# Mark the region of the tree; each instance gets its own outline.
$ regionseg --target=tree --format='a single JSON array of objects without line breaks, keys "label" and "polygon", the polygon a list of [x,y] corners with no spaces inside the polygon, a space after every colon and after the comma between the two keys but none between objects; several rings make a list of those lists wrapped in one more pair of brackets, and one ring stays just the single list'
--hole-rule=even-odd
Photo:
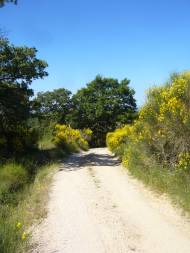
[{"label": "tree", "polygon": [[73,110],[70,116],[70,122],[73,127],[80,128],[84,128],[89,127],[93,132],[93,146],[101,146],[105,144],[105,139],[106,133],[113,130],[118,126],[125,123],[131,123],[135,115],[136,111],[136,103],[134,97],[134,90],[129,87],[130,80],[125,79],[120,82],[116,79],[108,78],[104,78],[98,75],[93,81],[88,84],[86,88],[81,89],[74,95],[72,99],[73,103]]},{"label": "tree", "polygon": [[[21,47],[16,47],[10,43],[7,39],[1,37],[0,40],[0,120],[0,150],[8,151],[12,152],[14,147],[13,143],[14,137],[17,138],[17,144],[14,146],[18,146],[18,136],[24,136],[27,131],[27,121],[30,115],[30,98],[33,94],[33,91],[29,87],[29,86],[33,80],[47,76],[45,69],[47,67],[47,63],[38,59],[36,56],[37,51],[35,48]],[[20,143],[20,147],[21,145],[24,143]]]},{"label": "tree", "polygon": [[71,107],[71,92],[63,88],[61,88],[55,90],[51,92],[50,91],[46,92],[42,92],[38,93],[36,98],[34,100],[34,110],[36,114],[39,118],[43,119],[46,121],[55,121],[61,123],[65,123],[66,117],[70,111]]},{"label": "tree", "polygon": [[0,7],[2,7],[7,3],[12,3],[17,4],[17,0],[0,0]]},{"label": "tree", "polygon": [[47,62],[37,59],[36,56],[37,51],[35,48],[21,47],[17,47],[13,45],[10,44],[8,40],[4,38],[0,38],[0,82],[13,83],[16,85],[20,84],[23,86],[28,86],[33,80],[47,76],[47,72],[44,70],[47,66]]}]

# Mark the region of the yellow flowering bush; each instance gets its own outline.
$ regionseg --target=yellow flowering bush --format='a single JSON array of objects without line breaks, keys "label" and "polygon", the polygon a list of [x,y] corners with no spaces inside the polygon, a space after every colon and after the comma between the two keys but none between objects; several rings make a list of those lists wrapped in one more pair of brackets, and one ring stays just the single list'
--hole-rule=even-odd
[{"label": "yellow flowering bush", "polygon": [[190,140],[189,136],[190,126],[190,102],[190,75],[189,71],[184,73],[172,76],[170,81],[163,86],[157,87],[150,89],[148,94],[146,103],[140,111],[139,116],[139,121],[142,127],[137,133],[142,135],[146,145],[149,149],[150,153],[154,154],[163,161],[166,161],[174,165],[176,164],[177,160],[176,158],[182,150],[188,150],[190,147]]},{"label": "yellow flowering bush", "polygon": [[139,116],[132,126],[128,126],[118,129],[111,133],[108,133],[107,138],[107,145],[111,151],[115,153],[122,148],[122,155],[125,155],[125,163],[128,164],[130,160],[130,155],[126,155],[130,146],[136,146],[140,145],[150,156],[154,156],[158,161],[164,164],[170,164],[174,168],[177,166],[185,169],[189,167],[189,155],[187,155],[190,150],[190,79],[190,72],[183,72],[185,73],[173,75],[169,81],[165,85],[151,88],[148,92],[146,103],[139,111]]},{"label": "yellow flowering bush", "polygon": [[92,131],[89,129],[85,129],[82,131],[78,129],[74,129],[67,125],[63,125],[57,124],[55,127],[54,139],[54,143],[59,146],[61,146],[61,147],[71,151],[77,151],[81,149],[86,150],[88,150],[89,146],[88,145],[88,141],[89,141],[92,134]]},{"label": "yellow flowering bush", "polygon": [[117,129],[113,132],[108,133],[106,137],[106,144],[111,152],[112,152],[121,157],[122,157],[123,153],[127,143],[129,143],[130,139],[131,137],[132,139],[132,126],[128,125],[125,126]]},{"label": "yellow flowering bush", "polygon": [[109,132],[106,137],[106,143],[111,152],[117,153],[117,150],[124,142],[125,144],[131,133],[131,129],[129,125],[127,125],[122,128],[117,129],[113,132]]},{"label": "yellow flowering bush", "polygon": [[138,119],[134,122],[132,126],[126,126],[131,130],[127,132],[125,128],[117,129],[113,132],[107,135],[107,145],[111,151],[122,158],[122,163],[130,172],[130,174],[137,178],[150,187],[158,192],[167,194],[172,200],[186,211],[190,212],[190,152],[190,71],[185,73],[173,75],[169,81],[163,86],[151,88],[148,92],[145,104],[139,111]]},{"label": "yellow flowering bush", "polygon": [[90,141],[92,136],[93,132],[91,129],[87,128],[83,129],[81,133],[82,133],[82,137],[83,136],[85,140]]},{"label": "yellow flowering bush", "polygon": [[185,171],[189,171],[190,169],[190,152],[183,152],[179,154],[179,159],[177,165],[176,164],[177,169]]}]

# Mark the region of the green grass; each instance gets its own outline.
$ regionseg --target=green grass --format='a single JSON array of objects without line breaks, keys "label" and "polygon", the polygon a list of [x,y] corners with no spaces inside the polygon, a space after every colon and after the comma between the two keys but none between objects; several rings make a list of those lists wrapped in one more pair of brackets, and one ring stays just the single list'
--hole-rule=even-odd
[{"label": "green grass", "polygon": [[[166,193],[170,198],[174,204],[180,208],[184,212],[190,216],[190,175],[187,173],[182,171],[178,171],[162,165],[158,163],[154,157],[148,156],[145,151],[140,148],[133,146],[130,151],[130,157],[129,162],[127,167],[132,176],[136,177],[140,180],[151,189],[161,194]],[[125,154],[122,159],[125,160]]]},{"label": "green grass", "polygon": [[38,221],[44,217],[46,213],[46,209],[45,209],[48,193],[49,184],[50,184],[52,176],[57,166],[67,154],[75,151],[79,151],[77,145],[77,150],[73,150],[65,147],[61,148],[54,145],[53,138],[52,128],[45,129],[38,144],[38,148],[30,150],[22,156],[12,158],[11,160],[5,160],[0,162],[0,253],[26,253],[31,249],[32,245],[31,237],[32,233],[31,229],[36,221]]},{"label": "green grass", "polygon": [[[0,252],[5,253],[13,253],[27,252],[27,251],[31,245],[30,237],[31,235],[30,226],[36,221],[44,217],[46,211],[45,206],[48,194],[48,187],[51,181],[52,176],[55,171],[56,163],[52,163],[39,168],[32,182],[27,183],[13,192],[8,190],[8,186],[6,195],[3,195],[2,200],[0,212]],[[5,165],[11,170],[13,163]],[[25,232],[27,237],[23,240],[22,238]],[[22,224],[20,228],[17,227],[18,223]],[[14,167],[20,167],[20,165],[15,165],[14,163]]]},{"label": "green grass", "polygon": [[41,138],[40,138],[38,143],[39,149],[43,150],[55,148],[55,144],[53,142],[53,128],[51,127],[48,128],[46,127],[43,132]]},{"label": "green grass", "polygon": [[10,193],[13,193],[26,184],[29,176],[27,171],[24,167],[23,165],[15,163],[16,162],[11,162],[4,165],[0,168],[0,199],[1,203],[9,201],[7,199],[8,196],[9,198]]},{"label": "green grass", "polygon": [[48,194],[47,195],[49,186],[53,174],[60,161],[62,161],[66,154],[66,152],[55,147],[54,148],[41,150],[40,149],[34,150],[22,157],[17,158],[0,165],[0,239],[0,253],[25,253],[31,248],[31,228],[33,224],[43,218],[46,212],[45,208]]}]

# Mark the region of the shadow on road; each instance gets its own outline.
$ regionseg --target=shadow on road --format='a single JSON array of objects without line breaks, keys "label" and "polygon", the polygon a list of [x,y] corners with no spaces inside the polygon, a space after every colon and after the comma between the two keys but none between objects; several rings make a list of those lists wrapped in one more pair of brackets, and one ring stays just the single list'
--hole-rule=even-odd
[{"label": "shadow on road", "polygon": [[98,154],[92,153],[88,154],[82,153],[78,153],[80,154],[75,154],[70,156],[64,163],[60,168],[60,171],[75,171],[81,169],[82,169],[87,166],[93,167],[94,166],[116,166],[120,164],[120,161],[117,159],[107,154]]}]

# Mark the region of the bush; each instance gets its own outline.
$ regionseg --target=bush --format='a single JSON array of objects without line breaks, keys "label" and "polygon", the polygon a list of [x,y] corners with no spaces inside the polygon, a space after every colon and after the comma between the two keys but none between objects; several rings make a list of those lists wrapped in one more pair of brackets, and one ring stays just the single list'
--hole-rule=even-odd
[{"label": "bush", "polygon": [[25,153],[29,150],[37,147],[38,140],[39,136],[37,129],[33,129],[28,127],[29,126],[15,126],[14,129],[10,129],[5,134],[0,137],[0,156],[4,157],[8,157],[17,156]]},{"label": "bush", "polygon": [[122,156],[124,152],[124,147],[125,149],[126,144],[129,140],[130,133],[131,131],[131,127],[128,125],[127,125],[122,128],[116,129],[115,132],[111,132],[107,134],[106,139],[106,143],[110,150],[118,156]]},{"label": "bush", "polygon": [[81,130],[71,128],[70,126],[57,124],[55,128],[54,139],[55,144],[60,147],[71,152],[76,152],[80,150],[80,149],[84,150],[88,150],[89,146],[88,143],[88,139],[89,141],[92,134],[92,131],[89,129],[84,129],[83,131],[79,131]]},{"label": "bush", "polygon": [[123,163],[131,172],[134,175],[150,186],[160,191],[169,193],[175,201],[181,205],[185,209],[190,211],[189,199],[188,195],[190,191],[189,180],[190,182],[190,118],[190,72],[184,72],[186,73],[172,75],[169,81],[162,86],[152,88],[148,91],[147,98],[145,105],[140,109],[138,118],[133,125],[124,127],[107,134],[107,146],[112,152],[122,157]]},{"label": "bush", "polygon": [[181,153],[185,153],[189,152],[190,148],[190,113],[189,115],[190,107],[189,101],[190,99],[190,73],[186,72],[181,74],[172,76],[171,80],[163,86],[154,88],[149,91],[147,101],[145,105],[141,110],[139,115],[139,119],[135,126],[136,130],[136,134],[141,136],[143,142],[148,149],[151,154],[155,154],[161,163],[166,163],[170,166],[174,168],[179,161],[179,156]]},{"label": "bush", "polygon": [[[179,75],[172,76],[170,81],[163,86],[153,88],[149,90],[146,103],[141,109],[139,113],[139,119],[130,127],[118,129],[114,132],[107,135],[107,145],[113,152],[117,151],[119,146],[123,145],[123,143],[131,145],[130,143],[138,143],[139,145],[143,145],[150,155],[154,155],[157,160],[161,163],[166,164],[175,169],[181,158],[183,155],[183,164],[185,159],[189,159],[187,154],[189,153],[190,149],[190,103],[189,105],[190,97],[190,73],[186,72]],[[188,166],[189,162],[185,165]]]}]

